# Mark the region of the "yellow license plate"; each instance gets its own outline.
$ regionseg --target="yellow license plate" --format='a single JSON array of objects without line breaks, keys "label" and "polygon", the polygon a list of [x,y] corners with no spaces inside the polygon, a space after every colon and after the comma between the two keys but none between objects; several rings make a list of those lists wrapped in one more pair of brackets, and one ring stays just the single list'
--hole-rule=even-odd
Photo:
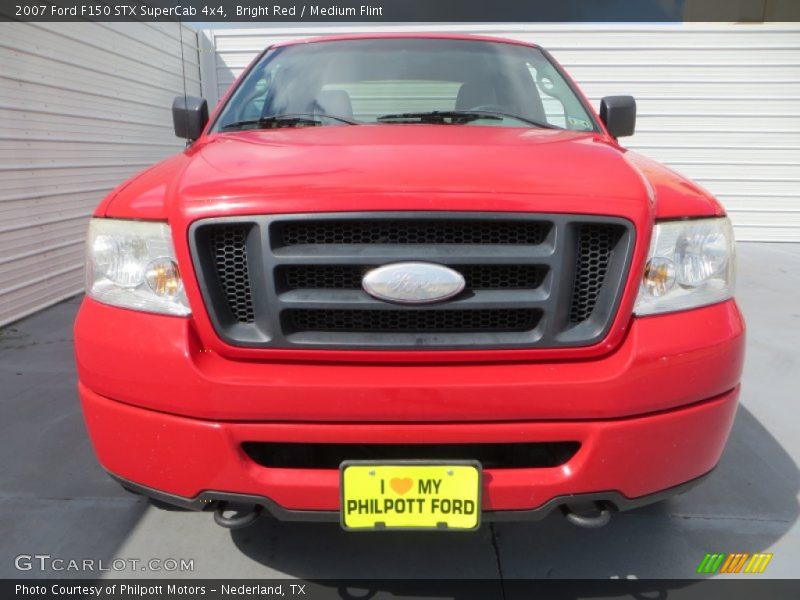
[{"label": "yellow license plate", "polygon": [[346,462],[341,465],[341,524],[346,529],[360,530],[377,529],[428,529],[471,530],[479,527],[481,510],[481,473],[479,464],[473,462],[440,464],[424,463],[382,463]]}]

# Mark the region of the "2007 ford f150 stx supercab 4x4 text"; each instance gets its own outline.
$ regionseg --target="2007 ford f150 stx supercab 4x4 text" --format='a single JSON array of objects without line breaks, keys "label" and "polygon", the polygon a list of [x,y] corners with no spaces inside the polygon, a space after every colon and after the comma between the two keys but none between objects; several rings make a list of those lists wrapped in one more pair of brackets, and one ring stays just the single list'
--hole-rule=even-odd
[{"label": "2007 ford f150 stx supercab 4x4 text", "polygon": [[209,118],[205,100],[181,95],[173,105],[175,133],[189,141],[186,150],[129,179],[100,203],[88,228],[87,293],[74,326],[80,397],[93,446],[103,467],[129,489],[184,507],[211,510],[224,527],[244,526],[265,510],[280,519],[338,521],[347,529],[475,529],[485,520],[541,518],[556,508],[578,525],[600,526],[613,514],[682,492],[711,472],[720,457],[734,419],[744,352],[744,324],[734,299],[734,239],[723,208],[707,191],[655,162],[619,146],[617,138],[633,134],[637,106],[630,96],[605,97],[598,114],[547,52],[529,43],[470,36],[384,34],[331,37],[277,44],[260,53]]}]

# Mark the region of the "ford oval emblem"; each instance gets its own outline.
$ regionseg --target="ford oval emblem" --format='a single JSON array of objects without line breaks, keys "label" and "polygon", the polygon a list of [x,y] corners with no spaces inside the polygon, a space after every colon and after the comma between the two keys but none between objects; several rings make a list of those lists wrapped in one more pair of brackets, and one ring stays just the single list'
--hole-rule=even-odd
[{"label": "ford oval emblem", "polygon": [[374,297],[385,301],[410,304],[418,304],[431,303],[448,299],[460,293],[465,287],[464,277],[458,272],[442,265],[420,262],[404,262],[381,266],[366,273],[362,280],[362,287],[366,292]]}]

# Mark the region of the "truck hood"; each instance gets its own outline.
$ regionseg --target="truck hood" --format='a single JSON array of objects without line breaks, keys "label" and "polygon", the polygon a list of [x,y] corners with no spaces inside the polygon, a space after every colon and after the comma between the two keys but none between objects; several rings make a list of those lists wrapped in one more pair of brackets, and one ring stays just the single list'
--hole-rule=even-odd
[{"label": "truck hood", "polygon": [[[298,213],[309,210],[320,212],[355,209],[342,198],[346,196],[357,203],[357,197],[372,198],[372,210],[383,199],[393,198],[391,209],[435,209],[444,198],[475,196],[509,197],[521,203],[524,197],[548,198],[551,213],[561,209],[553,197],[594,199],[598,212],[607,212],[604,203],[610,199],[642,205],[648,202],[648,188],[641,173],[625,159],[624,153],[598,135],[558,130],[471,126],[417,125],[361,125],[300,128],[218,134],[203,139],[180,156],[162,163],[124,187],[108,208],[108,215],[124,212],[146,218],[169,216],[153,214],[176,207],[186,212],[206,212],[212,206],[231,212],[281,212],[288,201]],[[397,196],[425,196],[425,206],[397,206]],[[482,209],[468,204],[461,210]],[[166,204],[158,211],[158,197]]]},{"label": "truck hood", "polygon": [[511,193],[629,197],[642,197],[642,178],[631,169],[619,151],[592,135],[556,130],[506,128],[409,125],[309,128],[251,132],[220,136],[197,152],[195,163],[188,172],[184,194],[193,195],[191,183],[202,176],[205,194],[220,185],[224,194],[244,195],[269,193],[296,193],[300,186],[306,193],[373,192],[390,191],[452,193]]},{"label": "truck hood", "polygon": [[[104,215],[189,221],[202,217],[241,214],[359,210],[506,210],[611,214],[636,218],[653,210],[654,188],[644,170],[664,188],[679,176],[657,171],[657,164],[628,159],[626,151],[601,135],[560,130],[493,127],[400,124],[293,128],[225,133],[205,137],[182,154],[153,167],[116,191],[114,198],[103,207]],[[685,184],[679,193],[688,193]]]}]

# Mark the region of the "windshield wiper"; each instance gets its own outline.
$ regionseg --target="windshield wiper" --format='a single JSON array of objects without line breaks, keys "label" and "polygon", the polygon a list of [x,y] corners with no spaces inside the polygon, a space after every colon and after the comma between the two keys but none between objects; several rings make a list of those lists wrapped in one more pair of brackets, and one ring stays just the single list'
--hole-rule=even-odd
[{"label": "windshield wiper", "polygon": [[482,119],[499,120],[510,118],[536,127],[552,129],[560,129],[555,126],[510,113],[500,111],[478,110],[455,110],[451,111],[436,111],[389,114],[377,117],[376,121],[382,123],[413,123],[417,122],[439,124],[459,124]]},{"label": "windshield wiper", "polygon": [[245,128],[251,126],[254,128],[272,128],[302,126],[320,126],[324,124],[324,119],[329,119],[348,124],[357,125],[357,122],[337,116],[325,114],[307,114],[299,113],[297,114],[291,114],[277,115],[255,119],[238,121],[222,126],[219,130],[228,130]]}]

